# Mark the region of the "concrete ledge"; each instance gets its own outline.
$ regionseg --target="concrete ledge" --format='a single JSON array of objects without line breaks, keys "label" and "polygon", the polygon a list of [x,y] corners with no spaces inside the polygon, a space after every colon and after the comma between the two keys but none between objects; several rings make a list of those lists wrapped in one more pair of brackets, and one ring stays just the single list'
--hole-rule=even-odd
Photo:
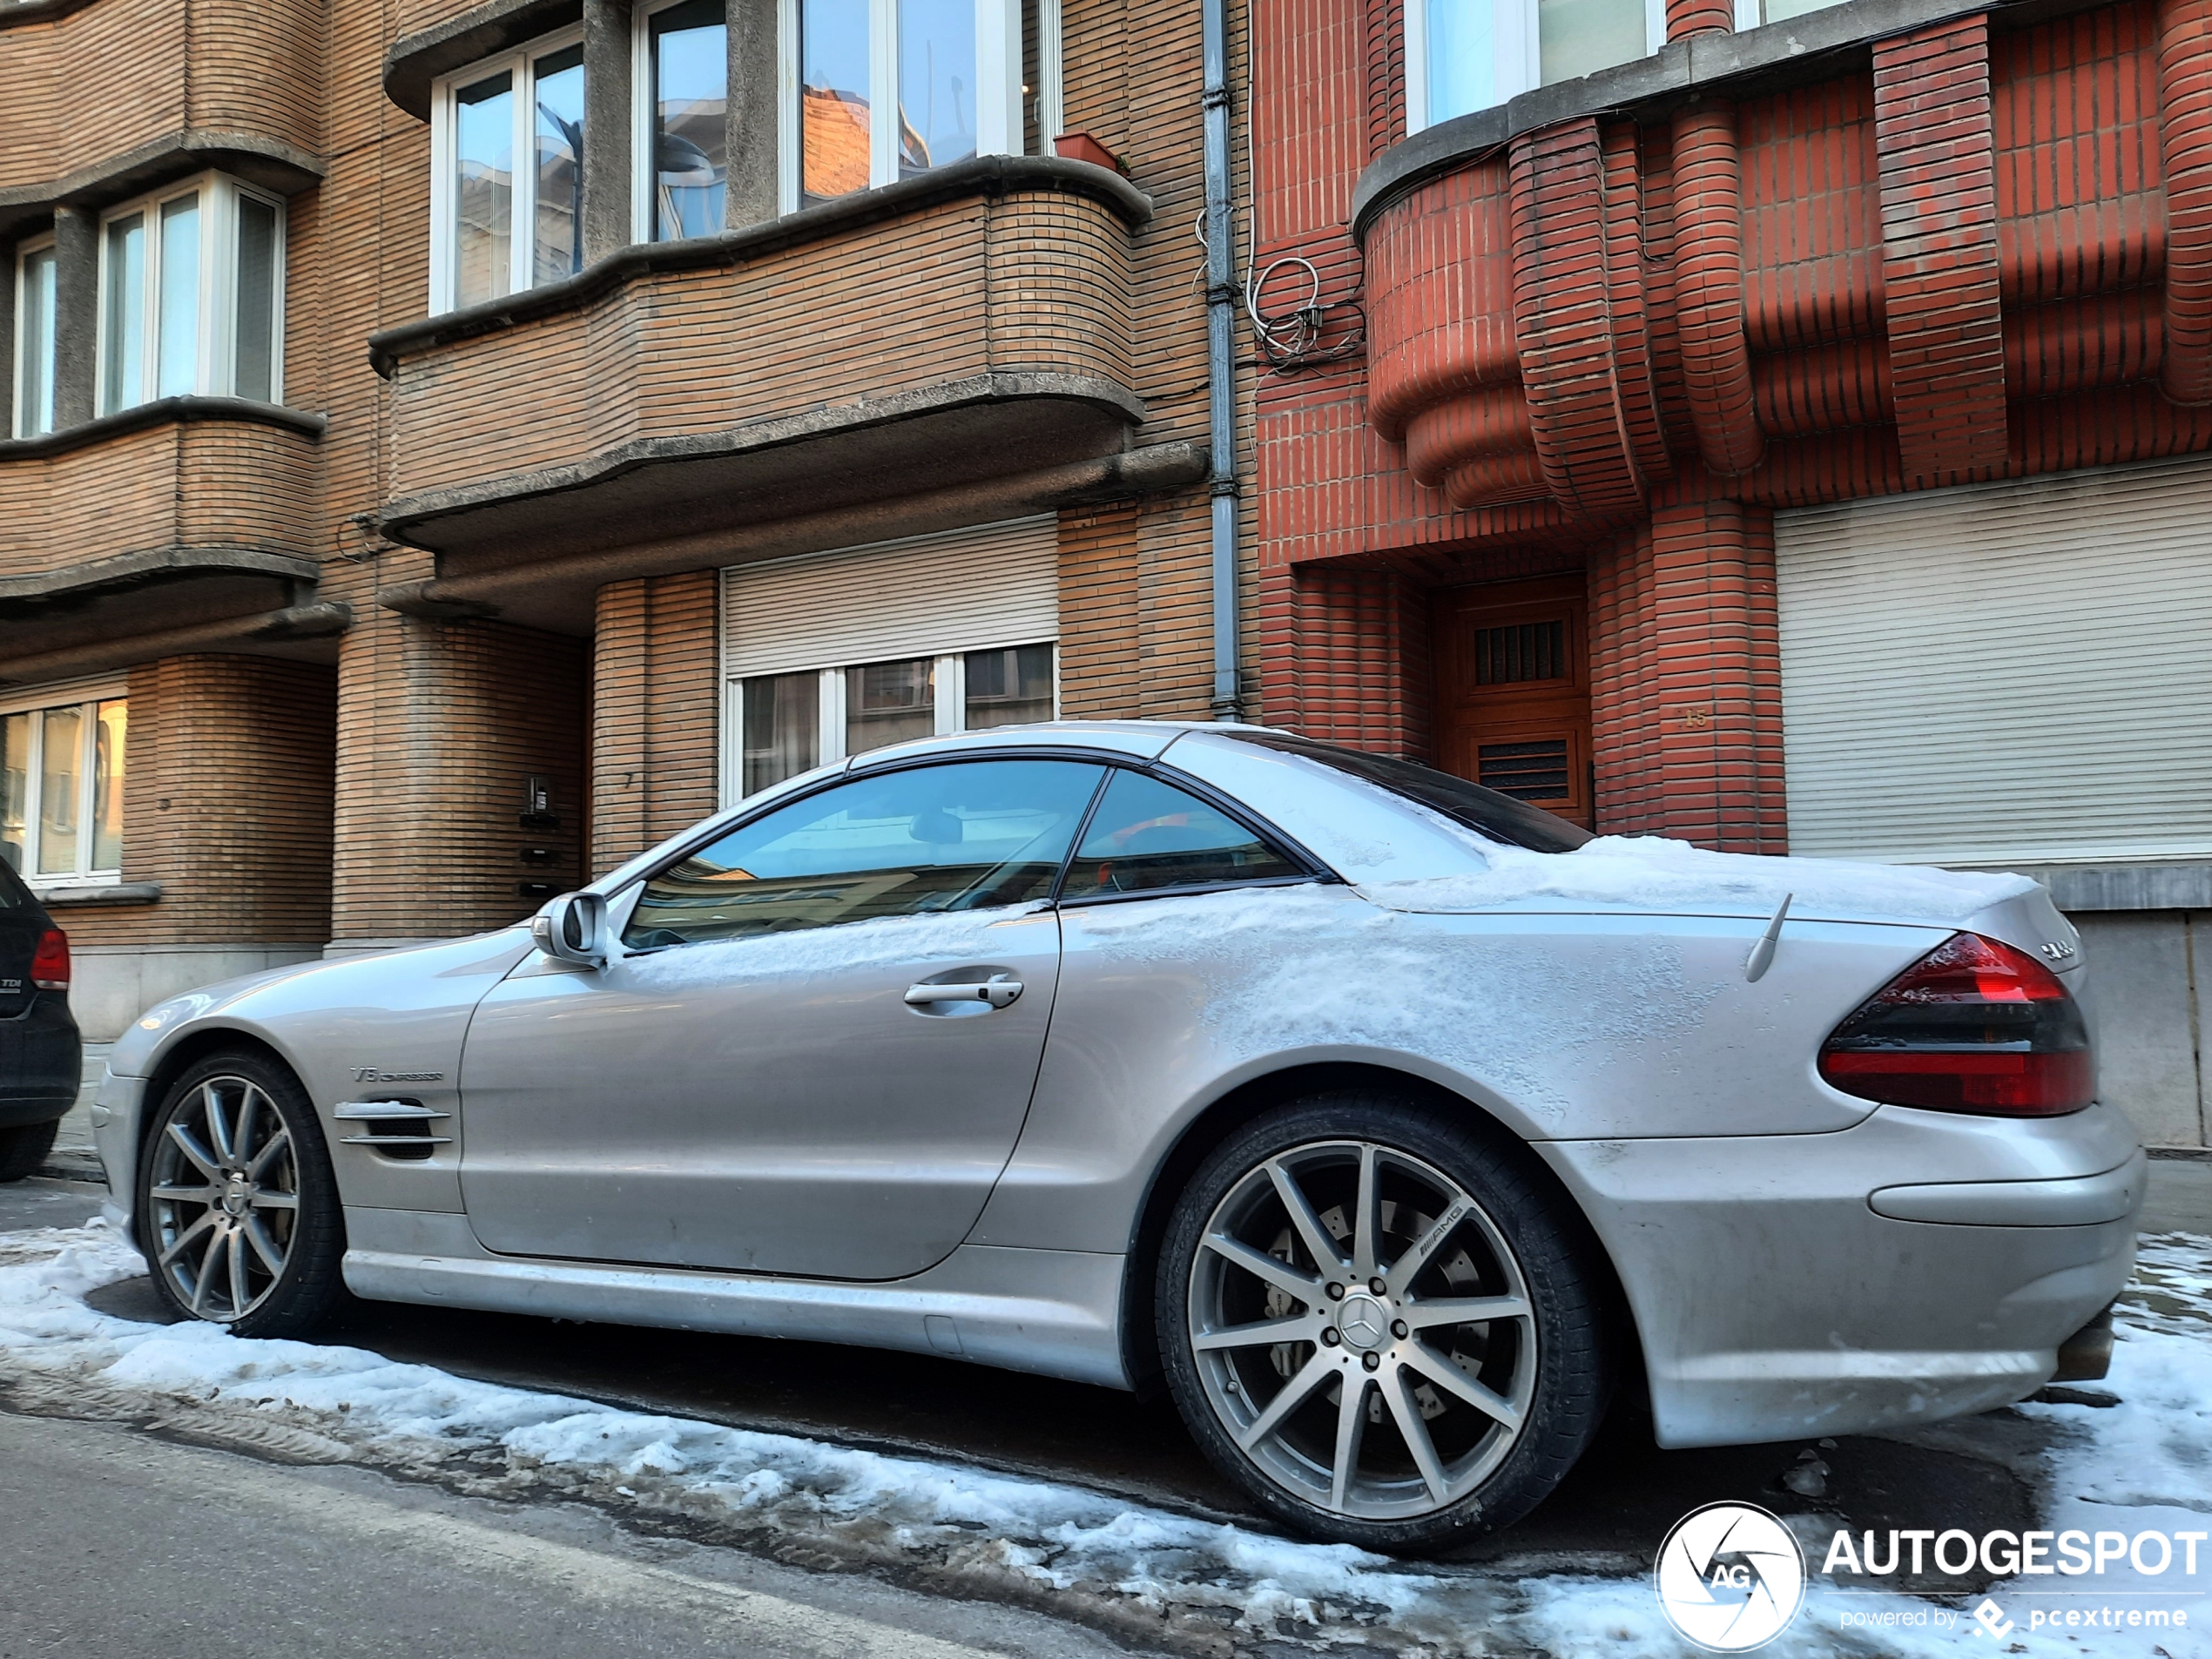
[{"label": "concrete ledge", "polygon": [[320,568],[314,559],[247,547],[193,547],[171,546],[137,550],[28,575],[0,577],[0,617],[14,610],[30,610],[58,602],[73,604],[101,593],[139,588],[193,577],[266,576],[312,585],[320,577]]},{"label": "concrete ledge", "polygon": [[352,608],[343,602],[317,602],[90,643],[48,652],[0,660],[0,684],[31,684],[99,672],[169,656],[229,649],[254,652],[258,647],[321,638],[343,631],[352,624]]},{"label": "concrete ledge", "polygon": [[158,399],[35,437],[0,440],[0,462],[49,456],[98,443],[118,436],[169,422],[212,421],[246,422],[287,429],[319,441],[327,429],[327,417],[318,412],[235,397],[190,395]]},{"label": "concrete ledge", "polygon": [[381,80],[388,98],[419,120],[429,119],[431,83],[439,77],[582,18],[582,0],[487,0],[448,19],[398,39],[387,51]]},{"label": "concrete ledge", "polygon": [[75,883],[33,890],[34,896],[44,909],[129,905],[158,902],[163,894],[163,885],[158,881]]},{"label": "concrete ledge", "polygon": [[1986,13],[2024,23],[2088,6],[2094,0],[2027,0],[2021,4],[1965,3],[1963,0],[1844,0],[1843,3],[1740,33],[1703,35],[1669,43],[1656,54],[1593,74],[1525,92],[1506,104],[1437,124],[1390,147],[1365,170],[1353,192],[1351,220],[1354,239],[1363,240],[1376,214],[1429,179],[1482,158],[1520,134],[1583,116],[1651,119],[1703,94],[1737,95],[1827,76],[1870,54],[1873,43],[1952,18]]},{"label": "concrete ledge", "polygon": [[632,279],[646,274],[738,266],[897,216],[965,197],[1059,191],[1085,196],[1107,206],[1133,230],[1150,219],[1152,200],[1112,171],[1087,163],[1055,158],[981,156],[720,235],[627,246],[569,279],[379,332],[368,338],[369,359],[379,374],[390,379],[401,356],[505,328],[519,322],[576,310]]},{"label": "concrete ledge", "polygon": [[2006,867],[2043,883],[2052,893],[2054,902],[2062,913],[2212,909],[2212,860],[2187,862],[2096,865],[2010,866]]}]

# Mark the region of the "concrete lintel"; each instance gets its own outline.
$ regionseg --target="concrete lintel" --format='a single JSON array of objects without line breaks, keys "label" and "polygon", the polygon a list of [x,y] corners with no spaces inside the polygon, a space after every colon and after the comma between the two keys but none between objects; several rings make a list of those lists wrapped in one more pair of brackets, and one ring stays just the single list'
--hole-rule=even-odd
[{"label": "concrete lintel", "polygon": [[0,578],[0,615],[62,601],[76,601],[98,593],[132,589],[201,575],[257,575],[311,583],[319,579],[320,567],[314,559],[250,547],[170,545],[132,551],[98,559],[67,564],[49,571]]},{"label": "concrete lintel", "polygon": [[318,184],[326,174],[320,158],[286,142],[258,133],[214,129],[185,129],[150,140],[117,156],[106,157],[57,179],[0,188],[0,234],[14,234],[29,223],[49,216],[58,204],[97,210],[189,174],[212,168],[231,172],[286,197]]},{"label": "concrete lintel", "polygon": [[96,673],[172,656],[226,651],[251,651],[256,646],[327,637],[344,631],[354,619],[350,605],[327,600],[73,646],[64,650],[13,658],[0,664],[0,684],[29,685]]}]

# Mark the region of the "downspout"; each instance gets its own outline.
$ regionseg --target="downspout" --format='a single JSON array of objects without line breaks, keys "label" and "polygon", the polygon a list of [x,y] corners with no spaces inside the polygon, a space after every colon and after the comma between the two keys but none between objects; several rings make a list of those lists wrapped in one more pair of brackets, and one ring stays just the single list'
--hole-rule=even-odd
[{"label": "downspout", "polygon": [[1228,0],[1201,0],[1204,68],[1204,157],[1208,329],[1208,385],[1211,450],[1210,474],[1213,685],[1211,710],[1217,721],[1242,718],[1238,658],[1237,555],[1238,529],[1233,317],[1236,297],[1226,35]]}]

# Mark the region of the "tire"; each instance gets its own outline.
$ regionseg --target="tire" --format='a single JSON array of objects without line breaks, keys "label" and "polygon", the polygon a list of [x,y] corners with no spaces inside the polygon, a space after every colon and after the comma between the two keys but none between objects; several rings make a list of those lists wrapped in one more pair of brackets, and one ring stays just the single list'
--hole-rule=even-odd
[{"label": "tire", "polygon": [[[1154,1304],[1166,1379],[1187,1426],[1214,1463],[1284,1524],[1312,1536],[1393,1553],[1432,1553],[1512,1524],[1556,1487],[1596,1432],[1610,1398],[1613,1366],[1605,1280],[1582,1217],[1538,1178],[1529,1153],[1501,1132],[1384,1091],[1340,1090],[1277,1108],[1238,1131],[1204,1159],[1175,1203],[1163,1245]],[[1356,1237],[1363,1182],[1373,1195],[1374,1245]]]},{"label": "tire", "polygon": [[42,1166],[55,1141],[58,1128],[58,1120],[0,1130],[0,1184],[15,1184],[32,1175]]},{"label": "tire", "polygon": [[320,1124],[304,1089],[289,1070],[265,1054],[239,1049],[202,1058],[170,1086],[150,1123],[139,1161],[135,1204],[137,1233],[157,1295],[178,1317],[222,1324],[241,1337],[290,1337],[307,1334],[342,1310],[349,1300],[340,1272],[344,1247],[342,1212]]}]

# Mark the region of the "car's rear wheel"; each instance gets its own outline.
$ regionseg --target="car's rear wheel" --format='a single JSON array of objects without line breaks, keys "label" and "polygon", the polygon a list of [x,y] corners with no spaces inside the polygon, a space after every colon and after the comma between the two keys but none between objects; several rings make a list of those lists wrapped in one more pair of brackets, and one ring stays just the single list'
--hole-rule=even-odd
[{"label": "car's rear wheel", "polygon": [[343,1221],[320,1127],[304,1089],[287,1069],[266,1056],[248,1051],[210,1055],[172,1083],[151,1123],[140,1163],[137,1231],[158,1296],[179,1316],[221,1324],[246,1337],[293,1336],[310,1331],[342,1305]]},{"label": "car's rear wheel", "polygon": [[1186,1422],[1213,1460],[1278,1517],[1308,1534],[1386,1550],[1431,1550],[1517,1521],[1557,1485],[1594,1433],[1610,1393],[1606,1316],[1580,1222],[1532,1176],[1525,1151],[1404,1098],[1350,1090],[1316,1097],[1266,1114],[1207,1157],[1178,1199],[1163,1242],[1156,1304],[1166,1376]]},{"label": "car's rear wheel", "polygon": [[0,1129],[0,1184],[21,1181],[36,1172],[44,1163],[55,1142],[59,1124],[57,1121]]}]

